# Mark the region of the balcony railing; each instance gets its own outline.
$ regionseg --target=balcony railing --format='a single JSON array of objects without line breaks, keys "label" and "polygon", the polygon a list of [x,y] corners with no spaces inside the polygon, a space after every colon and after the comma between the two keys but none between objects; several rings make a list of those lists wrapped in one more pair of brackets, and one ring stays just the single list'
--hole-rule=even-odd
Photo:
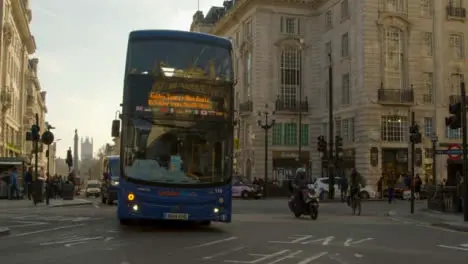
[{"label": "balcony railing", "polygon": [[240,103],[239,107],[239,111],[242,113],[246,113],[254,111],[253,110],[253,102],[251,100],[247,100],[249,101],[246,101],[242,103]]},{"label": "balcony railing", "polygon": [[[455,104],[461,102],[461,97],[462,99],[461,95],[450,95],[449,98],[449,104]],[[467,95],[466,100],[468,100],[468,96]]]},{"label": "balcony railing", "polygon": [[275,102],[275,110],[278,112],[282,112],[280,111],[287,112],[308,112],[309,110],[308,99],[309,98],[305,97],[305,100],[286,100],[278,96],[276,101]]},{"label": "balcony railing", "polygon": [[459,7],[447,6],[446,11],[447,9],[447,17],[450,18],[455,18],[462,19],[466,18],[466,9],[462,7]]},{"label": "balcony railing", "polygon": [[378,102],[381,104],[387,104],[398,105],[403,104],[405,105],[414,103],[414,93],[413,88],[409,89],[384,89],[382,88],[378,90]]}]

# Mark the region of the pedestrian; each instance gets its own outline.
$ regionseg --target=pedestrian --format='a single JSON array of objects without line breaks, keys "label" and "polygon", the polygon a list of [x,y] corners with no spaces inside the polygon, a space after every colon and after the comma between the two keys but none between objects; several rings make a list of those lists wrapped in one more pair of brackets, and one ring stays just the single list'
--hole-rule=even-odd
[{"label": "pedestrian", "polygon": [[14,167],[10,175],[10,179],[9,194],[9,199],[11,200],[15,198],[16,198],[18,201],[20,197],[19,197],[18,178],[18,174],[17,169],[18,168]]},{"label": "pedestrian", "polygon": [[420,196],[422,183],[422,179],[421,179],[419,174],[416,174],[416,176],[413,183],[414,185],[415,194],[415,198],[416,200],[420,200]]},{"label": "pedestrian", "polygon": [[395,172],[392,171],[388,176],[387,178],[388,194],[388,202],[390,205],[393,201],[395,188]]},{"label": "pedestrian", "polygon": [[341,201],[344,202],[347,200],[347,194],[349,185],[348,183],[348,179],[343,173],[340,178],[340,185],[341,197]]},{"label": "pedestrian", "polygon": [[25,189],[25,193],[27,196],[29,200],[31,200],[32,188],[33,175],[32,171],[32,167],[29,167],[26,172],[25,174],[24,183]]}]

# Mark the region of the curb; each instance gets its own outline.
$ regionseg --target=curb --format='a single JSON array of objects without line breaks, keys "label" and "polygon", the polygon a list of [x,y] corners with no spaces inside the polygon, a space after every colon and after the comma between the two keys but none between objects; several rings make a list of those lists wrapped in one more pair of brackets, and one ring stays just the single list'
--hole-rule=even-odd
[{"label": "curb", "polygon": [[10,233],[10,229],[6,227],[1,227],[0,230],[0,237],[9,235]]},{"label": "curb", "polygon": [[78,206],[89,205],[93,205],[94,203],[90,201],[82,201],[74,203],[69,203],[53,204],[49,205],[49,207],[71,207]]},{"label": "curb", "polygon": [[458,224],[452,223],[442,222],[438,222],[440,223],[435,223],[431,224],[432,226],[437,227],[448,229],[461,232],[468,232],[468,225],[464,226]]}]

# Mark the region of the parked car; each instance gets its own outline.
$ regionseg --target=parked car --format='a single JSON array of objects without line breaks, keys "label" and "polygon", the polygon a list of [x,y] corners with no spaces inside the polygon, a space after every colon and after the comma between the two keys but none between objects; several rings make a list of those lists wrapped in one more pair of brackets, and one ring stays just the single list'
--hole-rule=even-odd
[{"label": "parked car", "polygon": [[251,198],[258,199],[262,197],[263,196],[262,191],[262,187],[254,184],[249,180],[243,177],[239,176],[235,176],[234,178],[233,176],[232,192],[232,196],[241,198],[246,199]]},{"label": "parked car", "polygon": [[[329,191],[329,180],[328,176],[323,178],[317,178],[313,185],[312,185],[316,192],[319,196],[320,200],[323,200],[328,199]],[[360,194],[362,199],[366,199],[375,198],[376,196],[376,191],[371,188],[372,187],[367,186],[365,187],[361,187],[361,189]],[[334,194],[335,199],[340,198],[341,194],[341,192],[340,188],[338,184],[341,178],[335,177]]]}]

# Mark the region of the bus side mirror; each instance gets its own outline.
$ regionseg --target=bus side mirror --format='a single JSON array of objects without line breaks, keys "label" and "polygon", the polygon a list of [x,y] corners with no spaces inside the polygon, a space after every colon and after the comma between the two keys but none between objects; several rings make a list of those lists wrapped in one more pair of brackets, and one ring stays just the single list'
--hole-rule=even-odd
[{"label": "bus side mirror", "polygon": [[119,137],[120,131],[120,120],[113,120],[112,123],[112,137]]}]

